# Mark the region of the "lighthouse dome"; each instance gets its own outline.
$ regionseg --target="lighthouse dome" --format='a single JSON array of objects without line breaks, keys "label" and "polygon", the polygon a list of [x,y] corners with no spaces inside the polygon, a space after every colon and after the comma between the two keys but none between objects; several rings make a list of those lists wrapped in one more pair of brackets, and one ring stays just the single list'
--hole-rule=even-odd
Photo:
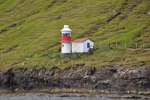
[{"label": "lighthouse dome", "polygon": [[60,31],[65,32],[71,32],[72,31],[69,27],[69,25],[64,25],[64,28]]}]

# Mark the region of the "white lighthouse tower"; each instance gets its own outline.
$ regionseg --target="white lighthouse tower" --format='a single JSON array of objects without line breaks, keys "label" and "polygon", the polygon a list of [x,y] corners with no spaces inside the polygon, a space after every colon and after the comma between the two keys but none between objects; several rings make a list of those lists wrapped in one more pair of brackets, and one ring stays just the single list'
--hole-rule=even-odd
[{"label": "white lighthouse tower", "polygon": [[60,31],[62,32],[62,36],[61,43],[62,43],[61,50],[61,57],[65,57],[66,56],[71,55],[71,31],[72,31],[69,27],[69,25],[64,25],[64,28]]}]

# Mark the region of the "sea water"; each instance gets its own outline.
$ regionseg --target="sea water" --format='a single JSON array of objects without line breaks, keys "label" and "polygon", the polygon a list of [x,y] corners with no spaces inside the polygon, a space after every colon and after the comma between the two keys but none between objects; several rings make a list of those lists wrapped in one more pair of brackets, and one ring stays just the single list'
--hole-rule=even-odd
[{"label": "sea water", "polygon": [[0,100],[147,100],[145,99],[140,98],[138,99],[131,99],[117,98],[112,98],[98,97],[56,97],[42,96],[0,96]]}]

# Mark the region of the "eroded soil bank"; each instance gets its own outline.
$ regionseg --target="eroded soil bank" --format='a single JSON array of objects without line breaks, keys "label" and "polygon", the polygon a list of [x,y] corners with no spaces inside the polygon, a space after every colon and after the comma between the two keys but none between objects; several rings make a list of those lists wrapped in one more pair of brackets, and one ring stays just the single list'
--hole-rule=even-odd
[{"label": "eroded soil bank", "polygon": [[133,93],[139,94],[146,93],[143,95],[150,95],[150,67],[148,66],[144,67],[136,67],[120,66],[122,67],[109,66],[98,68],[86,68],[85,69],[84,64],[77,64],[77,65],[70,67],[67,68],[63,70],[58,67],[53,67],[49,69],[43,67],[38,69],[34,68],[33,69],[19,68],[13,68],[6,71],[2,71],[0,74],[0,88],[3,89],[11,89],[9,90],[20,89],[28,90],[37,89],[45,89],[43,88],[51,89],[56,88],[56,87],[60,89],[63,88],[74,88],[78,89],[79,87],[80,89],[99,90],[104,91],[108,93],[122,93],[126,94]]}]

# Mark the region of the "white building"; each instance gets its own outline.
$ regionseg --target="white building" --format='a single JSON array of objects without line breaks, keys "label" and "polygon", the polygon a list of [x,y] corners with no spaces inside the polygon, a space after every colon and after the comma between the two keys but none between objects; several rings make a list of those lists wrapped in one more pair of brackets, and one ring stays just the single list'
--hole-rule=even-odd
[{"label": "white building", "polygon": [[84,53],[88,52],[91,47],[92,50],[94,46],[94,42],[91,40],[87,38],[83,39],[79,39],[72,41],[72,53]]}]

